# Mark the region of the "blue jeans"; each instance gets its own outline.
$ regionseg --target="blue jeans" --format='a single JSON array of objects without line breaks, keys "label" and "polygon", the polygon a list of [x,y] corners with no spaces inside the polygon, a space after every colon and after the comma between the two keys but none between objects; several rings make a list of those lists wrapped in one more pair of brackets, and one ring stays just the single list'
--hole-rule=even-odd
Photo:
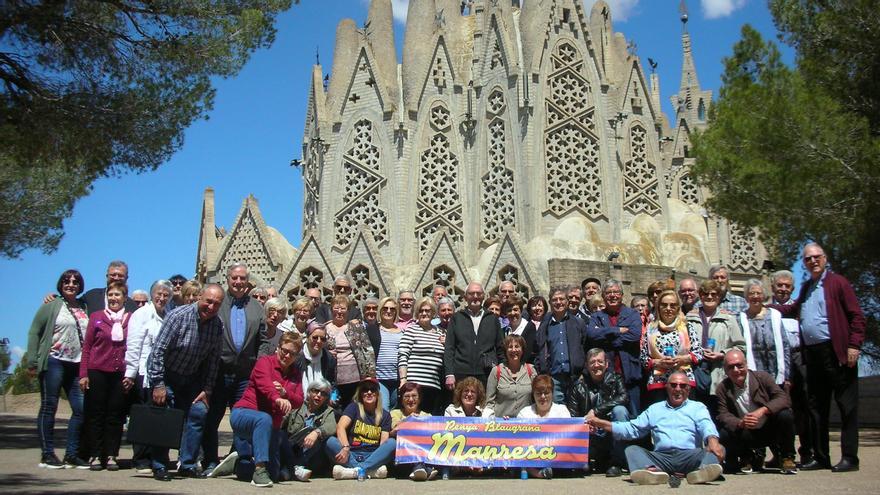
[{"label": "blue jeans", "polygon": [[[603,460],[611,456],[607,465],[612,466],[623,467],[625,461],[624,450],[626,443],[621,440],[615,440],[610,432],[600,429],[590,435],[590,452],[589,454],[591,466],[595,461]],[[613,422],[629,421],[629,412],[626,406],[619,405],[613,407],[608,419]]]},{"label": "blue jeans", "polygon": [[80,433],[83,422],[83,395],[79,387],[79,363],[68,362],[49,357],[47,369],[39,375],[41,398],[41,402],[37,420],[37,425],[41,448],[43,455],[54,455],[54,431],[55,419],[61,388],[66,392],[72,412],[67,429],[67,442],[65,456],[76,457],[79,449]]},{"label": "blue jeans", "polygon": [[[277,475],[279,460],[279,452],[281,435],[279,430],[273,428],[272,418],[268,413],[248,408],[237,407],[232,410],[230,421],[234,434],[234,438],[242,444],[247,444],[247,452],[253,452],[252,456],[254,464],[261,464],[267,467],[271,475]],[[244,478],[253,474],[249,466],[243,465],[240,461],[235,473]],[[241,451],[237,451],[240,459],[247,461]],[[249,471],[247,473],[241,472],[245,470]]]},{"label": "blue jeans", "polygon": [[[390,438],[373,451],[354,449],[350,450],[348,462],[343,466],[350,468],[362,468],[368,471],[389,463],[394,457],[396,446],[396,439]],[[326,451],[331,461],[342,449],[342,445],[336,437],[329,437],[326,443]]]},{"label": "blue jeans", "polygon": [[[200,445],[202,440],[208,408],[202,401],[193,405],[193,400],[202,392],[203,386],[196,377],[185,377],[166,371],[165,376],[166,398],[166,407],[172,407],[184,411],[186,419],[184,426],[179,453],[180,467],[186,469],[195,469]],[[168,461],[168,448],[153,447],[151,466],[154,470],[166,468]]]},{"label": "blue jeans", "polygon": [[382,402],[383,410],[390,411],[396,408],[398,400],[398,388],[400,384],[399,380],[379,380],[380,395]]},{"label": "blue jeans", "polygon": [[641,446],[631,445],[625,449],[626,456],[630,472],[653,466],[669,474],[681,473],[685,474],[698,469],[702,466],[710,464],[718,464],[718,459],[714,454],[702,448],[686,449],[674,449],[663,451],[649,451]]},{"label": "blue jeans", "polygon": [[553,402],[559,404],[565,404],[565,395],[571,382],[571,375],[563,373],[561,374],[552,375],[553,387]]},{"label": "blue jeans", "polygon": [[[219,460],[219,437],[218,432],[219,426],[224,417],[227,408],[231,408],[242,396],[249,382],[248,378],[241,379],[234,375],[219,373],[213,389],[208,412],[205,431],[202,441],[205,466],[216,465]],[[234,436],[233,441],[233,449],[242,457],[250,458],[252,453],[247,443],[243,443]]]}]

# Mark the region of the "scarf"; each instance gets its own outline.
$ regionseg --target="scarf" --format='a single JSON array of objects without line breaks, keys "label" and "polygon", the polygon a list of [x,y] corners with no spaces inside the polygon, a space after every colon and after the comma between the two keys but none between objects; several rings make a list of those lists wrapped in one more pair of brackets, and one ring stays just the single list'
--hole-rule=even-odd
[{"label": "scarf", "polygon": [[[678,334],[678,348],[674,350],[676,355],[685,355],[690,353],[690,340],[686,320],[679,314],[674,321],[667,325],[659,319],[655,321],[658,332],[649,335],[648,339],[650,358],[657,360],[661,359],[665,356],[657,344],[657,339],[663,334],[670,332],[674,332]],[[690,365],[682,365],[675,368],[677,370],[686,371],[690,369]],[[658,369],[654,369],[654,375],[661,375],[667,372]]]},{"label": "scarf", "polygon": [[117,342],[124,340],[125,336],[122,324],[126,313],[124,308],[117,312],[113,312],[108,309],[104,309],[104,314],[108,320],[112,323],[111,338],[112,341]]}]

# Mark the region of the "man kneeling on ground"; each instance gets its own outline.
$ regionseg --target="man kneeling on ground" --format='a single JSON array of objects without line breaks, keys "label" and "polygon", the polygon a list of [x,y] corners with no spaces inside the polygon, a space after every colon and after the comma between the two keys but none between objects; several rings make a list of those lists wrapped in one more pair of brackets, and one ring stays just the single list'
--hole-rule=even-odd
[{"label": "man kneeling on ground", "polygon": [[678,479],[685,476],[690,485],[711,482],[718,478],[723,470],[720,462],[724,457],[724,450],[719,441],[719,435],[704,404],[688,400],[690,388],[688,376],[682,372],[674,372],[668,378],[666,385],[667,401],[653,404],[633,420],[621,422],[610,422],[589,414],[587,420],[591,428],[601,428],[612,433],[616,441],[632,441],[651,434],[655,450],[650,451],[640,446],[632,445],[626,448],[625,452],[633,483],[641,485],[662,484],[668,482],[671,474]]}]

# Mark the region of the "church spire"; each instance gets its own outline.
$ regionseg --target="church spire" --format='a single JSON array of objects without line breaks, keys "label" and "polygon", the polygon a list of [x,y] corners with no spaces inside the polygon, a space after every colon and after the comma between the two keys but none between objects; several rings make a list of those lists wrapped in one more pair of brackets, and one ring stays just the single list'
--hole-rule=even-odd
[{"label": "church spire", "polygon": [[706,126],[708,108],[711,103],[711,91],[703,91],[700,86],[692,53],[692,44],[690,36],[687,30],[688,12],[685,1],[681,0],[679,9],[683,32],[682,39],[683,60],[679,92],[670,99],[675,110],[675,126],[680,126],[684,120],[691,130],[702,128]]}]

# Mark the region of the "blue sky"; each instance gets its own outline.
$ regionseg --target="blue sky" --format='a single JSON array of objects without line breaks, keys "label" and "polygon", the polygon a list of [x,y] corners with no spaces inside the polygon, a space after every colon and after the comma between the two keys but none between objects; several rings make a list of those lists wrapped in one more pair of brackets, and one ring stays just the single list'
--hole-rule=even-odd
[{"label": "blue sky", "polygon": [[[296,247],[301,235],[302,182],[299,171],[288,166],[291,159],[299,158],[309,78],[317,50],[326,73],[331,67],[336,23],[349,16],[361,26],[366,18],[367,0],[305,0],[278,18],[276,43],[269,49],[257,52],[237,77],[216,81],[217,97],[209,119],[197,122],[186,131],[184,146],[155,172],[97,181],[91,194],[79,202],[65,225],[65,236],[56,252],[49,255],[27,250],[19,260],[0,259],[0,275],[11,284],[0,308],[1,337],[8,337],[16,354],[26,347],[29,324],[44,295],[54,290],[58,275],[67,268],[77,268],[83,273],[87,287],[103,286],[107,261],[125,259],[130,265],[129,289],[148,288],[153,280],[180,273],[190,277],[194,272],[203,189],[215,188],[217,225],[229,227],[248,193],[256,195],[267,224],[279,230]],[[635,42],[646,69],[648,56],[659,63],[663,110],[671,116],[670,96],[678,90],[681,66],[681,25],[678,12],[679,0],[610,0],[614,28]],[[728,56],[743,24],[748,22],[770,39],[776,36],[765,0],[691,0],[689,26],[700,83],[718,94],[723,57]],[[399,59],[407,0],[394,0]],[[785,50],[788,62],[792,52]]]}]

